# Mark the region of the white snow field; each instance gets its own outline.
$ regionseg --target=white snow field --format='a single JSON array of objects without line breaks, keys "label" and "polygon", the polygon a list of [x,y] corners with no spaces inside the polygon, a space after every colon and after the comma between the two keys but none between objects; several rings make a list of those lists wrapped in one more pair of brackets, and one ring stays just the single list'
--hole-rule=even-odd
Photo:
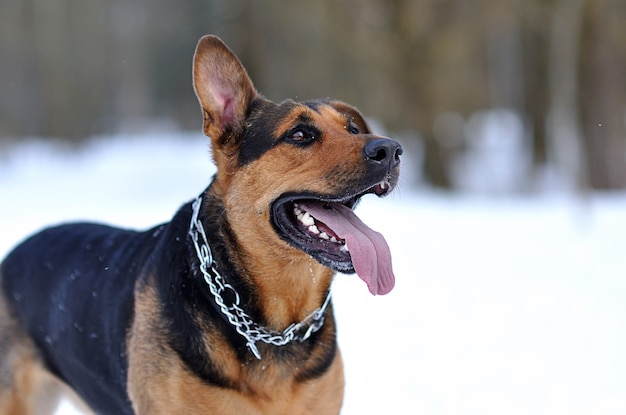
[{"label": "white snow field", "polygon": [[[358,277],[339,275],[334,286],[334,299],[347,381],[343,415],[383,414],[533,414],[626,414],[626,194],[595,194],[583,199],[562,193],[558,195],[482,197],[438,194],[426,191],[415,193],[403,186],[385,200],[367,196],[356,211],[365,222],[385,235],[393,253],[396,287],[388,296],[373,297]],[[213,172],[208,149],[208,140],[199,134],[99,137],[77,151],[32,139],[0,153],[0,257],[23,238],[46,225],[75,220],[99,221],[141,229],[169,219],[182,203],[195,197],[206,187]],[[65,415],[76,413],[68,404],[62,404],[57,413]]]}]

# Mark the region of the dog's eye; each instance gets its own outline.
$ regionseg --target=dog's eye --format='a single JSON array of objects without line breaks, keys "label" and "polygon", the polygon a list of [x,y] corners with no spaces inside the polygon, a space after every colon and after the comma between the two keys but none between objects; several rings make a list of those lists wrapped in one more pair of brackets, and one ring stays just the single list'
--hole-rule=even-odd
[{"label": "dog's eye", "polygon": [[351,122],[349,122],[345,127],[345,129],[351,134],[355,134],[353,135],[359,134],[359,130],[357,126]]},{"label": "dog's eye", "polygon": [[303,131],[297,130],[299,131],[295,131],[290,137],[291,141],[298,142],[302,142],[307,141],[307,137]]},{"label": "dog's eye", "polygon": [[316,140],[319,134],[316,130],[309,128],[297,128],[290,132],[286,136],[286,140],[295,144],[304,145],[309,144]]}]

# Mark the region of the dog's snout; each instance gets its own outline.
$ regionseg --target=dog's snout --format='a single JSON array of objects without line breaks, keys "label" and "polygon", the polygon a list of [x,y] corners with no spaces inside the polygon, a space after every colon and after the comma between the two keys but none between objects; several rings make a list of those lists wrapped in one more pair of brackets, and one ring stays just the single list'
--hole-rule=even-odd
[{"label": "dog's snout", "polygon": [[379,138],[368,142],[364,147],[363,151],[366,161],[392,169],[399,165],[400,161],[400,156],[403,152],[402,146],[397,141],[385,138]]}]

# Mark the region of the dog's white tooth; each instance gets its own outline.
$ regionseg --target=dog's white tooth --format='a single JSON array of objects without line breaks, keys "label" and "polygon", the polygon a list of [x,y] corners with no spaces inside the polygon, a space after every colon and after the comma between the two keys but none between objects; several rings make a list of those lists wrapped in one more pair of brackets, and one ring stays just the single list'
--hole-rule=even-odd
[{"label": "dog's white tooth", "polygon": [[349,252],[349,250],[347,244],[344,244],[340,246],[340,251],[345,252]]},{"label": "dog's white tooth", "polygon": [[313,225],[315,224],[315,220],[313,218],[308,212],[304,212],[300,220],[304,225],[309,226]]},{"label": "dog's white tooth", "polygon": [[327,240],[331,239],[330,238],[325,232],[321,232],[319,235],[320,238]]},{"label": "dog's white tooth", "polygon": [[330,239],[331,242],[337,243],[339,241],[333,236],[331,236]]},{"label": "dog's white tooth", "polygon": [[312,233],[317,234],[321,233],[320,232],[316,225],[312,225],[308,227],[308,230]]}]

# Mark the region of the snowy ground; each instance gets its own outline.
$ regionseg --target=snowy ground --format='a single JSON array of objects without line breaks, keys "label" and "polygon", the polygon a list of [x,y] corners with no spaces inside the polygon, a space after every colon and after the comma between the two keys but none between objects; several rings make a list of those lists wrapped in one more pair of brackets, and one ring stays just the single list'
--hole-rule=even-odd
[{"label": "snowy ground", "polygon": [[[372,298],[364,284],[353,276],[339,276],[334,287],[341,346],[346,365],[347,387],[343,414],[625,414],[626,409],[626,195],[595,195],[582,201],[567,196],[501,197],[495,199],[415,193],[403,188],[385,200],[365,199],[357,211],[366,223],[385,234],[393,253],[397,285],[391,295]],[[47,224],[71,220],[88,219],[141,228],[168,219],[180,205],[204,189],[212,172],[206,139],[196,134],[189,136],[126,137],[95,141],[77,153],[35,141],[0,154],[0,257],[25,236]],[[66,405],[58,413],[74,413]]]}]

